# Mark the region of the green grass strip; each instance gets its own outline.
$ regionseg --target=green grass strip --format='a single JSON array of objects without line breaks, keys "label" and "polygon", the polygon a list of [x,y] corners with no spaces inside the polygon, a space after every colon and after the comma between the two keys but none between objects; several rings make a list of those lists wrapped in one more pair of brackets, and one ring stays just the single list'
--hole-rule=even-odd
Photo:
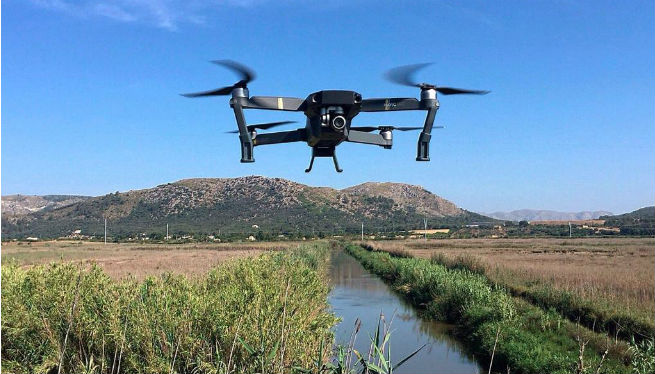
[{"label": "green grass strip", "polygon": [[652,340],[655,335],[655,322],[647,316],[636,311],[627,311],[614,304],[600,299],[593,300],[576,295],[569,291],[561,289],[536,281],[523,281],[519,278],[511,278],[511,274],[505,274],[501,277],[495,275],[493,271],[486,270],[483,265],[471,257],[465,256],[453,259],[438,255],[432,257],[431,261],[453,269],[464,269],[485,275],[490,281],[508,289],[512,295],[524,298],[533,304],[545,310],[553,309],[570,320],[597,331],[605,331],[610,337],[618,337],[630,342],[633,338],[637,341]]}]

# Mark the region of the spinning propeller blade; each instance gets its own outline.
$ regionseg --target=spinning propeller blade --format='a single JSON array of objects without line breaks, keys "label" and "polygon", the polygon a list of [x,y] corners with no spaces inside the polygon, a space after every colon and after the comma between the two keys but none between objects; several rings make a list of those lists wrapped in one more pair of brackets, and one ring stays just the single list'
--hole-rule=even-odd
[{"label": "spinning propeller blade", "polygon": [[418,87],[424,89],[434,89],[438,92],[444,95],[463,94],[476,94],[481,95],[489,93],[491,91],[481,90],[473,90],[439,86],[427,83],[417,83],[413,76],[419,70],[427,66],[431,65],[431,63],[423,63],[419,64],[415,64],[402,66],[391,69],[385,74],[386,79],[394,83],[407,86]]},{"label": "spinning propeller blade", "polygon": [[246,66],[231,60],[213,60],[212,63],[223,66],[233,71],[239,75],[240,79],[239,81],[231,86],[228,86],[213,90],[194,93],[182,94],[182,96],[193,98],[197,97],[218,96],[230,95],[233,90],[238,87],[245,88],[249,82],[253,81],[256,76],[254,72]]},{"label": "spinning propeller blade", "polygon": [[[248,125],[247,127],[248,131],[252,131],[256,129],[267,129],[283,125],[292,123],[296,123],[298,121],[280,121],[278,122],[262,123],[258,124]],[[226,133],[239,133],[239,131],[237,130],[234,130],[225,132]]]}]

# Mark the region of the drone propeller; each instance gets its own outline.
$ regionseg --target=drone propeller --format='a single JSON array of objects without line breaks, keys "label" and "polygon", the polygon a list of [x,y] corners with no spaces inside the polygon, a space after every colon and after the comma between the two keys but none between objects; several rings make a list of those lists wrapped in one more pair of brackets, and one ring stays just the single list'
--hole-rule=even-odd
[{"label": "drone propeller", "polygon": [[247,87],[247,84],[255,79],[256,75],[251,69],[237,62],[229,60],[213,60],[212,63],[223,66],[237,73],[241,79],[233,85],[212,90],[194,93],[182,94],[182,96],[193,98],[198,97],[217,96],[230,95],[235,88],[243,88]]},{"label": "drone propeller", "polygon": [[419,64],[407,65],[390,69],[385,75],[386,79],[394,83],[407,86],[418,87],[422,89],[433,89],[444,95],[461,94],[476,94],[481,95],[489,93],[491,91],[481,90],[472,90],[438,86],[426,83],[417,83],[413,78],[414,73],[427,66],[431,65],[431,63],[423,63]]},{"label": "drone propeller", "polygon": [[[400,131],[407,131],[420,130],[424,127],[400,127],[383,125],[378,127],[372,126],[351,126],[350,129],[360,131],[366,132],[381,131],[391,131],[395,130]],[[443,128],[443,126],[436,126],[433,128]]]},{"label": "drone propeller", "polygon": [[[281,122],[276,122],[264,123],[249,125],[247,127],[248,131],[251,132],[257,129],[267,129],[283,125],[298,122],[296,121],[279,121]],[[225,133],[239,133],[238,129],[232,131],[228,131]]]}]

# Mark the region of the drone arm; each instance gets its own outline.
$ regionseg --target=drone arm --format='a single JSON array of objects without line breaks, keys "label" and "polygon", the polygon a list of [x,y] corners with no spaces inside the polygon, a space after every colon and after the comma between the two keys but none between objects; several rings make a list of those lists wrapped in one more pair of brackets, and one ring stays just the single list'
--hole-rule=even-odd
[{"label": "drone arm", "polygon": [[306,130],[303,128],[298,130],[278,132],[271,133],[259,134],[253,140],[254,146],[285,143],[302,141],[306,141],[307,137],[306,134]]},{"label": "drone arm", "polygon": [[243,107],[247,109],[261,109],[268,110],[291,111],[303,111],[302,106],[304,99],[289,97],[258,96],[253,96],[244,103]]},{"label": "drone arm", "polygon": [[417,147],[417,154],[416,161],[429,161],[429,145],[431,137],[431,133],[436,115],[439,108],[439,102],[436,99],[432,100],[424,100],[427,107],[427,114],[423,129],[419,136]]},{"label": "drone arm", "polygon": [[367,132],[353,130],[349,130],[346,141],[351,142],[365,144],[377,145],[390,148],[393,142],[384,138],[379,134],[374,134]]},{"label": "drone arm", "polygon": [[420,102],[414,98],[378,98],[376,99],[363,99],[361,105],[361,112],[370,112],[393,111],[416,110],[423,109]]},{"label": "drone arm", "polygon": [[247,98],[233,95],[233,97],[230,101],[230,105],[233,109],[239,132],[239,137],[241,145],[241,163],[247,163],[254,162],[253,151],[254,144],[250,132],[248,131],[243,110],[244,103],[247,103]]}]

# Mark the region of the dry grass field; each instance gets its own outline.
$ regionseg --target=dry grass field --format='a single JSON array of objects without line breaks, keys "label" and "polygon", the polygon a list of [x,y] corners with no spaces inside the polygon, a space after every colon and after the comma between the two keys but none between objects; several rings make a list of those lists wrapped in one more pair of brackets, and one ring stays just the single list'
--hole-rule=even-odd
[{"label": "dry grass field", "polygon": [[376,242],[367,243],[375,248],[388,251],[407,251],[413,256],[427,258],[440,254],[446,259],[478,262],[490,279],[498,283],[517,287],[530,286],[536,283],[551,285],[558,289],[563,289],[590,300],[598,300],[647,317],[651,319],[655,318],[655,238],[635,238],[543,239],[510,239],[430,240],[426,242],[421,240]]},{"label": "dry grass field", "polygon": [[298,244],[293,242],[219,243],[163,244],[121,243],[108,243],[73,241],[49,241],[32,243],[2,242],[2,263],[13,261],[22,266],[62,261],[79,261],[85,263],[93,262],[101,266],[105,272],[115,279],[131,276],[141,279],[149,275],[156,275],[168,272],[184,274],[203,274],[218,264],[232,258],[258,255],[265,251],[285,249]]}]

